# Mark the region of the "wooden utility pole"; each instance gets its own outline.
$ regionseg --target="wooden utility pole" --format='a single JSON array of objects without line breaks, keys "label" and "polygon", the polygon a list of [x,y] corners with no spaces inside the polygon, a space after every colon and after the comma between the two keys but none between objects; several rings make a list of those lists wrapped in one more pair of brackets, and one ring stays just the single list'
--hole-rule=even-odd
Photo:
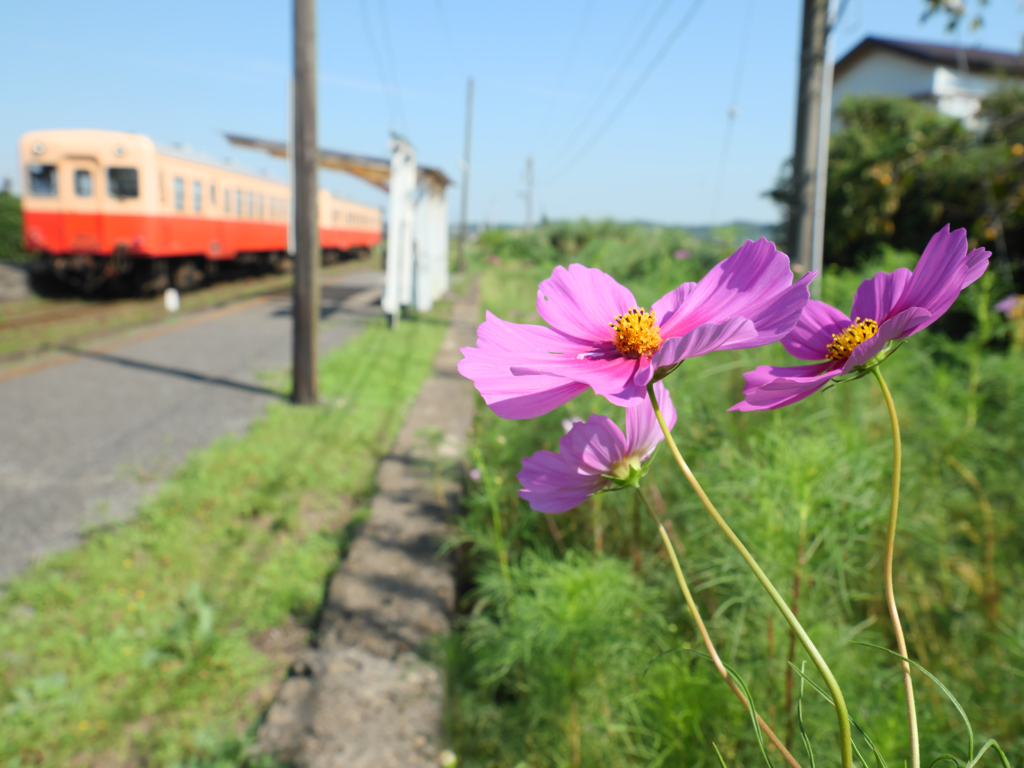
[{"label": "wooden utility pole", "polygon": [[295,243],[296,247],[293,292],[293,401],[298,404],[311,404],[317,402],[317,325],[319,317],[318,273],[320,258],[317,197],[316,74],[315,35],[315,0],[294,0],[294,147]]},{"label": "wooden utility pole", "polygon": [[460,271],[465,271],[467,267],[464,253],[465,241],[467,234],[471,152],[474,91],[474,79],[470,77],[467,83],[463,169],[463,182],[461,192],[461,202],[460,225],[458,240],[458,267]]},{"label": "wooden utility pole", "polygon": [[804,0],[803,19],[795,146],[793,160],[792,195],[788,237],[788,248],[791,259],[800,265],[805,273],[812,268],[812,255],[814,234],[815,184],[819,159],[819,136],[822,108],[830,109],[831,105],[822,105],[822,78],[827,28],[827,16],[828,0]]}]

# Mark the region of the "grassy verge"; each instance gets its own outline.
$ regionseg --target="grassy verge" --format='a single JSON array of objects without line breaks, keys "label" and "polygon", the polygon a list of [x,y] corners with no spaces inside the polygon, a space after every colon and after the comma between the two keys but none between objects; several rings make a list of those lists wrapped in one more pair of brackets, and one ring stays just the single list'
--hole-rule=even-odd
[{"label": "grassy verge", "polygon": [[[269,293],[290,291],[294,278],[289,274],[244,277],[213,283],[200,289],[183,294],[181,298],[181,314],[169,315],[164,308],[162,297],[107,300],[95,300],[77,297],[57,300],[39,298],[0,304],[0,324],[25,322],[32,323],[17,327],[5,328],[0,336],[0,362],[19,359],[25,356],[127,330],[138,326],[172,321],[185,314],[222,306]],[[324,278],[336,278],[348,272],[380,268],[380,253],[375,251],[374,257],[363,261],[349,261],[322,268]],[[33,324],[31,319],[55,312],[69,312],[68,317]]]},{"label": "grassy verge", "polygon": [[272,696],[286,660],[273,652],[274,638],[291,625],[309,629],[321,601],[324,583],[347,544],[346,522],[363,514],[379,459],[390,446],[419,387],[428,376],[446,324],[409,319],[393,333],[380,321],[321,361],[321,394],[326,405],[304,409],[278,403],[242,438],[227,438],[193,455],[182,470],[126,525],[93,533],[79,548],[51,557],[12,581],[0,604],[0,766],[232,765],[244,749],[245,733]]}]

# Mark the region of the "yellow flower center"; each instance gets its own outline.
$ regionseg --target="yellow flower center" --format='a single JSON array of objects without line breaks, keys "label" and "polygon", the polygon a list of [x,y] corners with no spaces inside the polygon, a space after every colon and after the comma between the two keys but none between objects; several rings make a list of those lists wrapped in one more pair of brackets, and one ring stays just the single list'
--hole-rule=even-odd
[{"label": "yellow flower center", "polygon": [[616,316],[613,323],[608,324],[616,333],[615,344],[618,351],[625,357],[631,359],[636,359],[644,355],[653,355],[662,346],[662,341],[654,313],[648,313],[642,308],[633,307],[626,313]]},{"label": "yellow flower center", "polygon": [[830,359],[836,361],[847,360],[856,347],[876,334],[878,330],[878,324],[872,319],[862,319],[858,317],[855,322],[839,334],[833,334],[833,342],[827,346],[826,356]]}]

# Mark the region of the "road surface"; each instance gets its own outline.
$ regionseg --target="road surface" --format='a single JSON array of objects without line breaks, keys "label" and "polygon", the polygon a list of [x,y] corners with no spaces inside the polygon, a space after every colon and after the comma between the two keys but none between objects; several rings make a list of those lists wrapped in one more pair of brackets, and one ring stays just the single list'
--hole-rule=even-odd
[{"label": "road surface", "polygon": [[[154,490],[193,451],[228,433],[241,433],[279,396],[267,388],[259,373],[287,368],[291,360],[291,297],[270,297],[246,303],[245,310],[227,309],[184,318],[169,326],[141,331],[87,351],[76,351],[15,376],[9,370],[0,380],[0,583],[43,555],[76,545],[83,529],[132,517],[143,495]],[[358,331],[364,319],[379,313],[378,299],[383,277],[382,272],[349,272],[323,288],[319,345],[321,352],[336,346]]]}]

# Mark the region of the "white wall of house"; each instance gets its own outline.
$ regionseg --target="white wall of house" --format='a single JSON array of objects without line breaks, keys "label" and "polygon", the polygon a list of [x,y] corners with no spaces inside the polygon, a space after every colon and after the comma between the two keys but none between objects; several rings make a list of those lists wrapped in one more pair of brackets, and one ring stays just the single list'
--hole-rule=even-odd
[{"label": "white wall of house", "polygon": [[981,102],[986,96],[1011,83],[1021,84],[1022,79],[1014,77],[1002,77],[987,73],[966,72],[946,66],[922,61],[896,52],[876,49],[868,53],[836,76],[833,88],[833,112],[840,106],[844,98],[853,95],[898,95],[927,101],[933,104],[938,112],[962,120],[970,128],[981,127],[976,117],[981,108]]},{"label": "white wall of house", "polygon": [[842,73],[837,73],[833,86],[833,106],[838,107],[846,96],[867,94],[908,96],[920,99],[933,93],[936,66],[885,50],[875,50],[865,55]]}]

